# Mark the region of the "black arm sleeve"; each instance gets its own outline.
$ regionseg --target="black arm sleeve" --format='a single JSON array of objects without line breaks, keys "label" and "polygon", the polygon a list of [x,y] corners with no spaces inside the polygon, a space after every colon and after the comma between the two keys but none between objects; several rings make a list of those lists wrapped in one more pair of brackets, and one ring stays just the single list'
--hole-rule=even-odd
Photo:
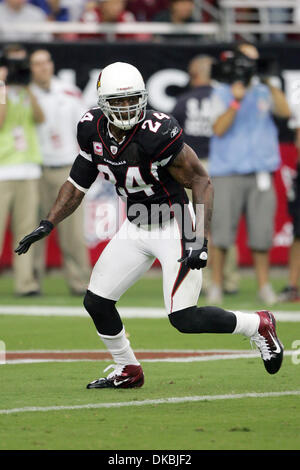
[{"label": "black arm sleeve", "polygon": [[99,173],[97,168],[94,163],[88,160],[82,156],[78,155],[74,162],[70,172],[70,179],[81,188],[88,190],[96,179]]},{"label": "black arm sleeve", "polygon": [[70,172],[69,181],[83,191],[86,192],[97,178],[99,172],[92,159],[91,148],[91,136],[93,131],[94,121],[95,117],[92,110],[89,110],[78,123],[77,128],[77,140],[80,148],[80,152],[74,162]]}]

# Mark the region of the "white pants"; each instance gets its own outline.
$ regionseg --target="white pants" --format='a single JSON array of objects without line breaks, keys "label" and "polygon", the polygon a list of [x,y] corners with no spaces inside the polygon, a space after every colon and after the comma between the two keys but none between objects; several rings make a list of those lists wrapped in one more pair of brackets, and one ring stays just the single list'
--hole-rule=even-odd
[{"label": "white pants", "polygon": [[174,217],[160,227],[146,226],[142,228],[137,226],[126,219],[119,231],[104,249],[93,269],[88,289],[95,294],[107,299],[117,301],[127,289],[133,285],[151,266],[157,257],[162,267],[164,300],[166,309],[168,314],[197,304],[202,284],[202,270],[190,270],[183,264],[176,261],[182,256],[183,248],[178,225]]}]

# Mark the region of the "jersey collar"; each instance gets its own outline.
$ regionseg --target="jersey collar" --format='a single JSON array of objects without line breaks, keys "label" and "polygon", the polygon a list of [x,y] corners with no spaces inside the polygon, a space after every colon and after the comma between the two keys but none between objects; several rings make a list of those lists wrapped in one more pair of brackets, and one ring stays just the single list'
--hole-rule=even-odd
[{"label": "jersey collar", "polygon": [[107,129],[109,137],[116,142],[118,146],[121,145],[122,145],[126,138],[126,133],[123,138],[119,143],[116,139],[111,132],[109,127],[109,123],[107,120]]},{"label": "jersey collar", "polygon": [[[121,142],[121,146],[118,145],[118,151],[114,154],[113,155],[109,147],[105,142],[101,134],[100,124],[101,120],[105,117],[103,113],[98,120],[97,125],[97,131],[103,145],[107,151],[109,153],[110,157],[114,159],[118,157],[119,155],[131,141],[139,127],[140,122],[134,127],[130,134],[126,135],[125,134],[125,139]],[[108,127],[107,128],[109,133],[110,138],[111,134]],[[104,126],[102,126],[102,129],[104,129]],[[115,140],[113,136],[111,137]]]}]

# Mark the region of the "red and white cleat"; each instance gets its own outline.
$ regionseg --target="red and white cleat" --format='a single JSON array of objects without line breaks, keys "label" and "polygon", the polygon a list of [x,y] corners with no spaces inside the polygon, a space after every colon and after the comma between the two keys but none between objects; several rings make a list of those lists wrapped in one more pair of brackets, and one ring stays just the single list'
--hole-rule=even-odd
[{"label": "red and white cleat", "polygon": [[88,389],[97,388],[132,388],[141,387],[144,383],[144,376],[142,368],[140,365],[125,365],[125,366],[113,364],[107,367],[104,372],[111,368],[115,369],[105,378],[100,378],[91,382],[87,386]]},{"label": "red and white cleat", "polygon": [[264,363],[265,368],[269,374],[273,374],[277,373],[281,366],[283,358],[283,353],[284,349],[276,334],[276,321],[274,316],[271,312],[267,311],[259,311],[255,312],[260,316],[260,322],[259,326],[258,331],[255,335],[250,338],[251,342],[255,343],[261,354],[261,357]]}]

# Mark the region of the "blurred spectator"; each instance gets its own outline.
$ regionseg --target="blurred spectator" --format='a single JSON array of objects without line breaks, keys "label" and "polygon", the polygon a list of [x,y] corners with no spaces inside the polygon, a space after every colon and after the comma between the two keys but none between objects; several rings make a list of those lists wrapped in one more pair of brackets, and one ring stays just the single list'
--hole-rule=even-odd
[{"label": "blurred spectator", "polygon": [[87,0],[61,0],[61,3],[62,7],[67,8],[69,17],[69,21],[74,22],[79,22],[84,10]]},{"label": "blurred spectator", "polygon": [[[169,8],[159,13],[153,17],[153,22],[167,22],[173,24],[174,26],[179,25],[184,25],[192,23],[196,21],[194,17],[195,0],[169,0]],[[199,40],[199,36],[190,34],[180,33],[173,33],[163,36],[159,35],[155,36],[159,39],[168,40],[192,41]]]},{"label": "blurred spectator", "polygon": [[[27,0],[4,0],[0,4],[0,40],[5,41],[47,41],[51,39],[52,35],[47,33],[19,32],[14,30],[14,24],[39,23],[41,24],[47,21],[47,16],[40,8],[30,4]],[[2,30],[1,26],[5,25],[9,25],[10,29],[5,31]]]},{"label": "blurred spectator", "polygon": [[30,0],[31,4],[41,8],[46,14],[48,18],[48,20],[53,21],[68,21],[69,19],[69,13],[68,9],[64,4],[64,0]]},{"label": "blurred spectator", "polygon": [[[179,97],[172,114],[177,120],[183,129],[185,137],[185,142],[194,150],[204,166],[207,170],[208,162],[210,139],[213,133],[212,124],[212,120],[211,97],[214,89],[211,79],[211,70],[213,62],[213,58],[209,56],[200,55],[193,58],[188,65],[188,71],[190,79],[190,89]],[[226,293],[236,293],[238,290],[238,276],[236,258],[237,258],[235,245],[229,251],[226,261],[224,276],[224,289]],[[209,282],[209,270],[205,270],[203,274],[203,291],[207,291]],[[191,201],[191,190],[186,190]]]},{"label": "blurred spectator", "polygon": [[272,245],[276,199],[271,175],[278,169],[280,162],[277,129],[272,118],[272,113],[280,117],[286,118],[290,117],[290,111],[283,93],[269,83],[254,83],[253,78],[255,67],[255,61],[259,55],[257,49],[252,45],[242,44],[239,49],[244,55],[243,63],[245,68],[243,78],[239,73],[239,78],[234,78],[235,66],[233,61],[233,72],[229,76],[229,83],[220,85],[214,92],[213,107],[214,135],[211,140],[209,163],[209,170],[212,177],[215,191],[214,210],[212,222],[212,241],[213,245],[212,266],[212,281],[210,299],[221,301],[224,265],[227,250],[235,241],[240,216],[245,212],[248,232],[248,243],[252,252],[258,286],[259,299],[268,305],[276,302],[277,298],[269,282],[269,251]]},{"label": "blurred spectator", "polygon": [[153,0],[127,0],[127,9],[133,13],[138,21],[149,21],[153,20],[154,16],[163,10],[167,9],[169,5],[169,0],[159,0],[161,1]]},{"label": "blurred spectator", "polygon": [[[96,1],[88,2],[85,8],[84,12],[82,16],[82,21],[85,23],[122,23],[135,22],[135,17],[130,11],[126,10],[126,0],[98,0]],[[130,34],[123,34],[121,35],[117,35],[118,38],[129,39],[136,37],[136,35]],[[94,35],[81,35],[81,37],[102,38],[106,35],[92,34]]]},{"label": "blurred spectator", "polygon": [[126,0],[100,0],[92,2],[88,2],[85,8],[83,15],[83,20],[90,22],[130,22],[135,21],[134,15],[125,9],[126,4]]},{"label": "blurred spectator", "polygon": [[[38,182],[41,172],[40,168],[41,156],[36,129],[36,123],[42,122],[44,118],[42,111],[28,86],[30,74],[27,62],[27,53],[23,46],[17,45],[9,45],[3,52],[4,61],[0,67],[0,80],[6,82],[6,100],[0,102],[0,198],[1,202],[0,221],[0,247],[2,247],[9,214],[11,218],[11,229],[13,236],[13,244],[16,245],[16,241],[24,236],[31,227],[36,225],[38,221]],[[39,286],[34,276],[34,251],[24,258],[14,254],[13,260],[14,278],[14,290],[17,295],[35,295],[39,293]]]},{"label": "blurred spectator", "polygon": [[211,73],[212,57],[201,55],[196,57],[189,63],[188,70],[190,78],[190,89],[179,97],[172,114],[178,121],[184,131],[185,137],[185,142],[192,147],[200,159],[207,159],[209,151],[209,142],[212,135],[211,110],[210,99],[213,89],[211,82]]},{"label": "blurred spectator", "polygon": [[[44,113],[45,121],[37,127],[42,153],[43,164],[40,182],[40,202],[41,218],[45,218],[58,194],[60,188],[67,179],[74,160],[78,153],[78,146],[76,136],[77,123],[86,110],[79,89],[63,82],[54,75],[54,65],[48,50],[37,50],[30,56],[30,63],[33,83],[31,85],[31,90],[36,97]],[[83,205],[58,227],[59,244],[63,255],[64,272],[65,278],[70,290],[73,295],[81,295],[86,291],[90,274],[90,269],[87,249],[85,245],[83,229]],[[45,260],[45,244],[43,239],[36,249],[36,272],[40,283],[44,274]]]},{"label": "blurred spectator", "polygon": [[[79,22],[82,16],[84,9],[87,0],[29,0],[32,4],[41,8],[45,12],[47,16],[49,21],[58,21],[62,22],[66,21],[75,22]],[[57,39],[65,41],[74,41],[78,39],[78,34],[74,32],[70,33],[57,33],[53,34],[53,39]]]},{"label": "blurred spectator", "polygon": [[153,21],[162,22],[169,22],[175,24],[181,24],[190,23],[195,21],[193,16],[194,8],[194,0],[169,0],[169,7],[159,13],[153,17]]},{"label": "blurred spectator", "polygon": [[30,0],[30,3],[43,9],[47,15],[51,14],[55,16],[56,21],[67,21],[78,22],[82,15],[86,4],[88,0]]},{"label": "blurred spectator", "polygon": [[[47,15],[48,21],[63,22],[70,21],[79,22],[85,5],[85,0],[30,0],[30,4],[31,3],[36,6],[41,8]],[[58,39],[66,41],[73,41],[78,39],[78,34],[74,33],[53,33],[53,39]]]}]

